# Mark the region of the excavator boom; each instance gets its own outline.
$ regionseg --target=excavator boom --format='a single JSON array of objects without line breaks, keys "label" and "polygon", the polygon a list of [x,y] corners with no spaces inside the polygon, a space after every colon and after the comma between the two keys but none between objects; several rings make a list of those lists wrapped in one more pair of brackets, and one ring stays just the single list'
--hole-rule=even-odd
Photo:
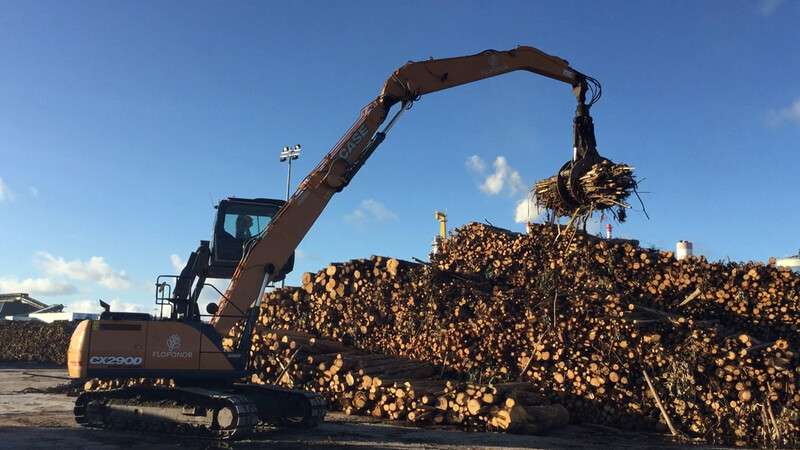
[{"label": "excavator boom", "polygon": [[521,46],[513,50],[503,51],[488,50],[474,55],[407,63],[396,71],[387,79],[379,96],[364,108],[356,122],[320,163],[300,184],[297,190],[245,254],[234,273],[227,291],[210,322],[221,335],[226,335],[235,324],[244,318],[243,312],[261,295],[266,285],[284,264],[305,236],[335,193],[342,190],[385,137],[386,132],[394,123],[396,115],[383,131],[378,130],[386,119],[392,106],[400,103],[404,108],[423,95],[518,70],[533,72],[571,85],[581,104],[585,98],[587,77],[570,67],[567,61],[531,47]]},{"label": "excavator boom", "polygon": [[414,62],[409,62],[393,73],[384,85],[380,96],[388,100],[393,99],[403,102],[413,100],[419,96],[518,70],[524,70],[574,85],[579,83],[580,74],[570,67],[567,61],[545,53],[535,48],[527,46],[521,46],[509,51],[488,50],[474,55]]}]

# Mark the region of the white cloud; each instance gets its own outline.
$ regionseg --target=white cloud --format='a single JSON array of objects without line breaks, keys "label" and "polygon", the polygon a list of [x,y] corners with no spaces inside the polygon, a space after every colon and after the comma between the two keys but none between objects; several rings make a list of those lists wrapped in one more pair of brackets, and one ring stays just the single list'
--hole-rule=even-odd
[{"label": "white cloud", "polygon": [[768,123],[773,126],[779,126],[789,122],[793,122],[796,124],[800,125],[800,98],[796,98],[789,106],[775,110],[771,110],[768,115]]},{"label": "white cloud", "polygon": [[770,16],[783,4],[785,0],[760,0],[758,3],[758,10],[761,15],[766,16]]},{"label": "white cloud", "polygon": [[0,202],[9,201],[13,201],[15,198],[14,194],[0,176]]},{"label": "white cloud", "polygon": [[301,248],[297,248],[295,251],[296,258],[297,260],[316,261],[322,262],[323,261],[322,257],[317,254],[307,252],[307,251]]},{"label": "white cloud", "polygon": [[479,156],[473,155],[466,159],[466,168],[481,177],[482,181],[478,188],[487,195],[494,196],[505,192],[510,196],[518,196],[525,193],[525,198],[520,199],[515,203],[514,218],[516,223],[533,222],[540,218],[544,211],[540,209],[518,171],[509,165],[507,159],[503,156],[497,156],[492,164],[494,171],[487,175],[487,165]]},{"label": "white cloud", "polygon": [[[86,299],[72,302],[65,305],[65,311],[68,312],[93,313],[99,313],[103,312],[103,308],[99,305],[99,300],[92,300]],[[105,302],[110,305],[110,310],[114,312],[144,312],[144,307],[141,305],[133,303],[124,302],[118,299],[114,299]]]},{"label": "white cloud", "polygon": [[504,156],[498,156],[493,163],[494,171],[493,173],[486,175],[486,164],[478,155],[472,155],[467,159],[466,164],[467,168],[472,171],[485,178],[479,187],[485,193],[489,195],[497,195],[505,190],[511,195],[515,195],[527,191],[527,188],[518,171],[511,167]]},{"label": "white cloud", "polygon": [[366,199],[361,202],[358,208],[351,213],[345,215],[345,221],[356,224],[365,224],[371,222],[384,222],[398,219],[398,216],[381,203],[372,199]]},{"label": "white cloud", "polygon": [[45,278],[28,278],[21,280],[14,278],[5,277],[0,279],[0,292],[28,293],[32,295],[48,295],[52,296],[67,295],[77,292],[76,287],[67,283],[60,282]]},{"label": "white cloud", "polygon": [[30,194],[35,198],[38,198],[39,194],[39,192],[38,188],[34,186],[30,186],[29,189]]},{"label": "white cloud", "polygon": [[484,162],[480,157],[476,155],[472,155],[466,160],[466,165],[468,169],[481,174],[485,173],[486,166]]},{"label": "white cloud", "polygon": [[185,263],[179,255],[175,254],[171,254],[170,257],[170,261],[176,273],[180,273],[183,269],[185,267]]},{"label": "white cloud", "polygon": [[85,281],[94,281],[107,288],[116,290],[129,288],[131,284],[129,279],[124,271],[115,271],[106,263],[103,257],[93,256],[86,262],[79,260],[67,261],[63,258],[54,256],[46,252],[37,252],[34,261],[40,266],[50,275],[61,276],[71,279]]},{"label": "white cloud", "polygon": [[533,195],[530,195],[526,198],[524,198],[517,202],[515,210],[515,222],[520,223],[535,222],[545,213],[544,209],[539,207]]}]

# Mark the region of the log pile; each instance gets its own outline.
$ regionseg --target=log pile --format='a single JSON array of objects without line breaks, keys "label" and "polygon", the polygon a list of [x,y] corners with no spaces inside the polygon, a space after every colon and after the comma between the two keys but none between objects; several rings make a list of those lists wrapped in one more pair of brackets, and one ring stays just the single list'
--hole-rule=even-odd
[{"label": "log pile", "polygon": [[[566,407],[573,419],[621,427],[672,427],[676,433],[720,444],[779,446],[800,446],[800,375],[797,348],[800,343],[800,276],[787,270],[757,263],[711,263],[700,257],[677,261],[671,253],[640,248],[635,241],[608,241],[579,232],[568,242],[558,240],[555,226],[535,226],[530,236],[479,224],[470,224],[457,231],[429,265],[378,257],[332,265],[316,274],[304,274],[302,288],[278,290],[265,295],[257,338],[264,341],[253,346],[259,383],[280,378],[283,383],[315,383],[345,411],[371,414],[379,404],[382,417],[402,417],[401,410],[408,419],[440,417],[416,400],[424,389],[404,382],[421,377],[428,366],[413,362],[386,364],[389,390],[375,392],[369,404],[351,386],[366,386],[361,369],[382,364],[331,347],[317,357],[286,363],[290,351],[275,343],[279,329],[325,337],[347,347],[430,363],[462,394],[460,408],[491,382],[494,390],[504,383],[524,383],[529,394]],[[502,423],[497,404],[488,416],[483,404],[473,405],[486,429]],[[404,397],[412,389],[416,403],[397,403],[398,388]],[[311,365],[328,375],[306,377]],[[442,394],[446,390],[435,384],[430,394]],[[465,416],[465,428],[479,428]]]},{"label": "log pile", "polygon": [[[458,380],[442,368],[428,363],[357,350],[335,341],[316,338],[301,332],[259,328],[253,338],[251,368],[251,382],[259,384],[276,384],[291,388],[318,392],[327,398],[331,407],[349,414],[366,415],[382,419],[407,421],[419,425],[454,425],[472,431],[497,430],[520,433],[539,433],[568,423],[569,416],[564,406],[551,404],[547,398],[534,392],[534,387],[528,383],[513,383],[486,385]],[[286,295],[288,291],[284,290],[279,295]]]},{"label": "log pile", "polygon": [[62,365],[66,364],[66,356],[69,340],[76,324],[68,322],[56,322],[49,324],[38,322],[6,321],[0,321],[0,361],[7,362],[36,362]]}]

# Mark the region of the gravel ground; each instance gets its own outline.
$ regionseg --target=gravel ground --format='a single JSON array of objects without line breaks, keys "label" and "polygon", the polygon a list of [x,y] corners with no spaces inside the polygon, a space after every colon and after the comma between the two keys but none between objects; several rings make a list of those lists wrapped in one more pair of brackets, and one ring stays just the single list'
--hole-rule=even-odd
[{"label": "gravel ground", "polygon": [[202,439],[179,439],[169,435],[148,435],[81,428],[72,419],[73,398],[62,394],[42,393],[41,391],[67,382],[65,369],[31,364],[0,364],[0,448],[85,449],[201,449],[224,448],[249,449],[262,448],[291,449],[457,449],[610,449],[633,448],[669,449],[686,448],[712,448],[676,444],[659,435],[618,431],[607,427],[587,426],[569,426],[542,436],[527,436],[492,433],[470,433],[448,429],[423,429],[401,425],[383,423],[367,418],[330,413],[323,424],[313,430],[278,430],[265,432],[252,439],[230,443],[223,443]]}]

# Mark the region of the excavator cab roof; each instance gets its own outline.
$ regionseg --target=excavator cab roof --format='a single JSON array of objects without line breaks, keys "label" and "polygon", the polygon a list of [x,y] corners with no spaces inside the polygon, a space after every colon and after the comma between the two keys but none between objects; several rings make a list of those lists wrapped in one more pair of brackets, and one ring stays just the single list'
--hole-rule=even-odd
[{"label": "excavator cab roof", "polygon": [[231,197],[220,201],[216,207],[217,211],[211,246],[211,263],[209,269],[208,278],[231,278],[236,267],[242,258],[243,250],[249,242],[259,236],[284,204],[285,200],[259,198],[249,199]]}]

